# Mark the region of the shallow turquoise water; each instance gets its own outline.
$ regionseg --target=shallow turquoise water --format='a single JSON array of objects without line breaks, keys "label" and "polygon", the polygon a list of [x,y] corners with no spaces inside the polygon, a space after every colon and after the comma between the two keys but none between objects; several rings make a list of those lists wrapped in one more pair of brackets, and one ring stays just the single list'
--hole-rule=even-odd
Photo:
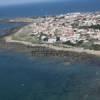
[{"label": "shallow turquoise water", "polygon": [[44,57],[40,58],[31,58],[21,54],[10,53],[4,52],[0,52],[0,100],[100,100],[100,63],[100,59],[93,59],[88,62],[75,62],[71,64],[65,62],[68,60],[63,58],[48,58]]}]

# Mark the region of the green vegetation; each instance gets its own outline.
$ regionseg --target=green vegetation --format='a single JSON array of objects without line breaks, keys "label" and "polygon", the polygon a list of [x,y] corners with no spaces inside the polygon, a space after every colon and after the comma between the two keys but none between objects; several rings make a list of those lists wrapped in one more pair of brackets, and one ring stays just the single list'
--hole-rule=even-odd
[{"label": "green vegetation", "polygon": [[81,26],[78,28],[83,29],[81,28],[86,29],[90,28],[95,29],[100,29],[100,25],[98,23],[97,25],[85,26]]},{"label": "green vegetation", "polygon": [[100,50],[100,45],[92,45],[92,49],[95,50]]},{"label": "green vegetation", "polygon": [[98,24],[96,25],[92,25],[88,28],[99,29],[100,29],[100,25]]},{"label": "green vegetation", "polygon": [[35,36],[32,37],[27,35],[23,33],[24,34],[14,35],[13,34],[12,39],[20,41],[24,41],[34,43],[40,43],[39,39]]}]

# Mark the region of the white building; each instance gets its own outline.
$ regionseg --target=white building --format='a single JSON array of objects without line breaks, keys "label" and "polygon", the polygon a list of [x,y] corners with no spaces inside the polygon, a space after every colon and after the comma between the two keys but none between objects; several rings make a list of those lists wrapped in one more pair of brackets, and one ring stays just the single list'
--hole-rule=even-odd
[{"label": "white building", "polygon": [[61,35],[60,40],[61,42],[65,42],[69,40],[65,37],[63,35],[62,37]]},{"label": "white building", "polygon": [[48,41],[48,43],[55,43],[56,42],[56,38],[49,38]]}]

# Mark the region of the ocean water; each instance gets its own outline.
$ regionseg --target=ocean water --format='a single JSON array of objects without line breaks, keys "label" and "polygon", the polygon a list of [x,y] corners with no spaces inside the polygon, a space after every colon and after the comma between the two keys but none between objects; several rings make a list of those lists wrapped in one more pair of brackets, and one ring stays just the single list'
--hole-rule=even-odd
[{"label": "ocean water", "polygon": [[49,57],[31,58],[26,56],[22,54],[5,52],[3,51],[4,52],[0,52],[0,100],[100,100],[100,59],[96,60],[97,59],[93,60],[93,59],[88,62],[79,62],[69,63],[68,64],[67,59],[61,58],[55,58]]},{"label": "ocean water", "polygon": [[89,12],[100,11],[100,0],[73,0],[69,1],[71,0],[67,1],[68,0],[61,2],[45,3],[39,3],[23,5],[16,5],[5,7],[0,7],[0,18],[9,18],[22,17],[26,17],[39,16],[54,15],[67,13],[72,12]]},{"label": "ocean water", "polygon": [[[89,61],[76,62],[72,63],[68,62],[68,60],[64,58],[45,57],[35,58],[31,58],[22,54],[18,53],[10,53],[7,51],[1,51],[0,49],[0,100],[100,100],[100,59],[92,59]],[[84,2],[82,1],[74,2],[67,2],[49,3],[22,5],[18,6],[0,7],[0,19],[3,18],[8,18],[25,17],[40,16],[61,14],[71,12],[87,12],[92,11],[90,12],[99,11],[100,9],[100,1],[98,0],[84,0]],[[0,25],[0,30],[12,28],[14,26],[7,24],[4,24]]]},{"label": "ocean water", "polygon": [[25,25],[25,23],[0,23],[0,30],[5,30],[13,28],[19,26]]},{"label": "ocean water", "polygon": [[14,28],[21,27],[26,25],[28,24],[22,23],[0,23],[0,36],[2,36],[8,34],[7,30],[9,30]]}]

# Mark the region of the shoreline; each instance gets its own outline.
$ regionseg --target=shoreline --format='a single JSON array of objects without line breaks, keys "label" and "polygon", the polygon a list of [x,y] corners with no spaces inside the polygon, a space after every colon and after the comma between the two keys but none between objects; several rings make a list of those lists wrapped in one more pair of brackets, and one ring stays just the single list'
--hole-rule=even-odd
[{"label": "shoreline", "polygon": [[84,62],[88,64],[89,63],[95,62],[99,60],[100,60],[100,56],[96,55],[98,54],[94,54],[83,52],[82,53],[82,49],[80,52],[72,49],[73,48],[65,50],[64,51],[64,47],[63,49],[59,48],[54,49],[52,45],[52,49],[51,47],[50,49],[51,45],[46,46],[48,45],[33,44],[34,46],[27,44],[27,45],[25,44],[12,41],[12,42],[10,41],[8,42],[3,39],[1,40],[0,41],[0,49],[1,53],[3,51],[7,51],[9,53],[17,53],[25,55],[25,56],[30,58],[33,59],[34,59],[35,56],[36,58],[40,57],[38,58],[43,57],[51,57],[65,59],[63,60],[67,63],[71,62],[69,63],[75,63],[75,62],[79,63],[81,62],[85,63]]},{"label": "shoreline", "polygon": [[11,36],[7,36],[9,37],[5,37],[5,42],[8,43],[16,43],[20,44],[31,47],[42,47],[50,49],[57,51],[70,52],[80,53],[84,53],[96,56],[99,56],[100,58],[100,51],[92,50],[87,49],[79,48],[74,47],[70,48],[58,47],[51,44],[35,44],[28,42],[23,41],[19,41],[11,39]]},{"label": "shoreline", "polygon": [[[27,57],[32,58],[36,57],[36,58],[40,57],[38,58],[43,57],[52,57],[57,58],[55,57],[60,58],[64,58],[66,62],[70,62],[72,63],[77,62],[79,63],[80,61],[84,62],[84,61],[88,63],[88,62],[97,61],[95,60],[100,58],[100,57],[84,53],[77,53],[69,51],[67,52],[59,51],[51,50],[53,49],[42,48],[42,50],[40,50],[40,47],[35,46],[37,47],[29,47],[21,44],[15,43],[7,43],[5,44],[3,40],[3,47],[1,43],[0,44],[0,50],[1,52],[4,51],[8,53],[17,53],[25,55]],[[39,50],[37,53],[37,49]]]}]

